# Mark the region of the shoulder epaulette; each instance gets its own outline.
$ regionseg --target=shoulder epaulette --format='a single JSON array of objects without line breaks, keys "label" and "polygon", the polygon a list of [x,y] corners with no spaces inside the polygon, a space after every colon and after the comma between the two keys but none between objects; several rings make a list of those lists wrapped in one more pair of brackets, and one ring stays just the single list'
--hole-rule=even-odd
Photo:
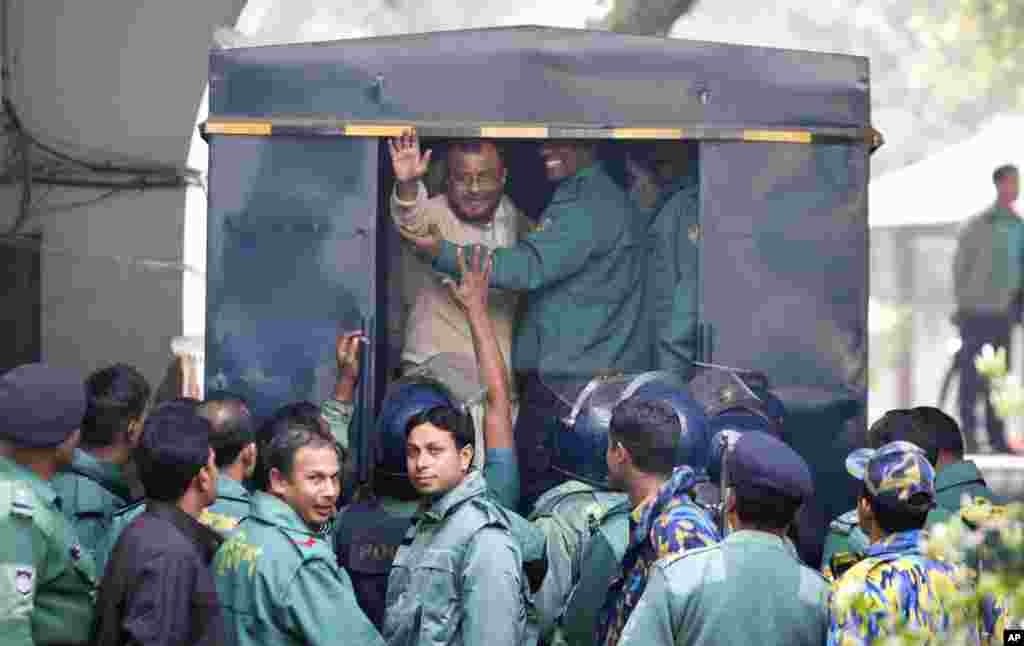
[{"label": "shoulder epaulette", "polygon": [[475,496],[468,501],[475,509],[483,513],[485,518],[481,527],[497,525],[507,530],[511,528],[511,523],[504,509],[497,503],[484,496]]},{"label": "shoulder epaulette", "polygon": [[123,516],[130,513],[136,509],[140,507],[145,505],[145,499],[142,499],[124,506],[114,511],[112,515],[115,518]]},{"label": "shoulder epaulette", "polygon": [[0,517],[13,516],[31,520],[35,516],[36,506],[35,497],[27,486],[13,481],[5,480],[0,482]]},{"label": "shoulder epaulette", "polygon": [[685,550],[680,552],[673,552],[665,556],[658,559],[655,563],[656,566],[666,569],[673,564],[687,558],[707,553],[721,549],[721,543],[714,544],[698,548]]},{"label": "shoulder epaulette", "polygon": [[574,495],[584,493],[594,493],[593,487],[578,481],[571,480],[550,489],[540,496],[535,503],[533,509],[530,514],[530,519],[553,513],[559,504],[564,500]]}]

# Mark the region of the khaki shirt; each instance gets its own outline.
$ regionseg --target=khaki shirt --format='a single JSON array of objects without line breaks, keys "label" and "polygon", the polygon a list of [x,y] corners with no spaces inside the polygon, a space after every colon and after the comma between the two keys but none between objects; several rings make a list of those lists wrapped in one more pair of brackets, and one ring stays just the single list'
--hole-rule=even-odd
[{"label": "khaki shirt", "polygon": [[[419,364],[440,353],[465,354],[476,361],[470,328],[465,315],[450,296],[444,282],[445,276],[433,270],[430,263],[420,258],[406,245],[402,245],[398,263],[400,312],[393,318],[398,327],[390,332],[404,337],[402,359]],[[447,196],[443,194],[428,199],[426,187],[420,182],[416,200],[410,203],[402,202],[393,191],[391,202],[391,214],[396,226],[409,232],[423,234],[433,225],[445,239],[461,245],[483,245],[490,249],[513,246],[528,231],[529,221],[505,195],[502,199],[492,221],[486,225],[462,221],[450,208]],[[492,289],[489,301],[491,318],[494,323],[499,345],[507,364],[511,366],[511,341],[518,297],[513,291]]]}]

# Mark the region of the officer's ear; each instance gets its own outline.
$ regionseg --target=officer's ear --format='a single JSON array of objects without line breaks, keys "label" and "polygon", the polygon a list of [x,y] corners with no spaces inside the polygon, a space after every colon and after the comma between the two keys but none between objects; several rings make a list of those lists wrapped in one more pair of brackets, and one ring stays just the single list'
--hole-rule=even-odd
[{"label": "officer's ear", "polygon": [[286,494],[289,490],[289,478],[279,469],[275,467],[270,469],[268,476],[268,492],[272,494],[281,495]]},{"label": "officer's ear", "polygon": [[243,448],[240,454],[241,463],[243,466],[243,470],[247,478],[251,478],[256,469],[258,455],[256,445],[253,441]]},{"label": "officer's ear", "polygon": [[875,521],[875,517],[874,512],[867,497],[862,495],[858,497],[857,506],[858,524],[866,534]]},{"label": "officer's ear", "polygon": [[133,449],[137,448],[140,442],[142,433],[144,427],[145,415],[141,415],[130,420],[128,425],[126,441],[129,447]]},{"label": "officer's ear", "polygon": [[725,499],[723,502],[724,508],[727,513],[735,512],[737,505],[737,501],[734,487],[729,487],[726,491]]},{"label": "officer's ear", "polygon": [[467,444],[461,448],[459,452],[460,456],[460,466],[463,473],[467,473],[472,463],[475,450],[473,444]]}]

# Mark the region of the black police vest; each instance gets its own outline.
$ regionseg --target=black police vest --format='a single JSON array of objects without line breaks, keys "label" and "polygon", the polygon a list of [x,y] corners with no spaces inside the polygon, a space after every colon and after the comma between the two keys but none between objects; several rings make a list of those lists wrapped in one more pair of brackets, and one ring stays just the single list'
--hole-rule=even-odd
[{"label": "black police vest", "polygon": [[386,593],[389,574],[396,554],[412,522],[412,518],[390,514],[377,504],[367,503],[352,504],[340,517],[335,528],[335,547],[339,565],[346,569],[350,577],[358,603],[366,615],[378,629],[382,629],[386,606]]}]

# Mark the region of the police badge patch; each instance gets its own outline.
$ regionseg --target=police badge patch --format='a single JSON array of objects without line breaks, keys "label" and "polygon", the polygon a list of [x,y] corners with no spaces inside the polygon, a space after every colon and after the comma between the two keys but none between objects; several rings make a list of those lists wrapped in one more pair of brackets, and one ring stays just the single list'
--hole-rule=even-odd
[{"label": "police badge patch", "polygon": [[34,584],[34,570],[31,568],[17,568],[15,571],[15,587],[18,593],[24,595],[28,595],[32,592]]}]

